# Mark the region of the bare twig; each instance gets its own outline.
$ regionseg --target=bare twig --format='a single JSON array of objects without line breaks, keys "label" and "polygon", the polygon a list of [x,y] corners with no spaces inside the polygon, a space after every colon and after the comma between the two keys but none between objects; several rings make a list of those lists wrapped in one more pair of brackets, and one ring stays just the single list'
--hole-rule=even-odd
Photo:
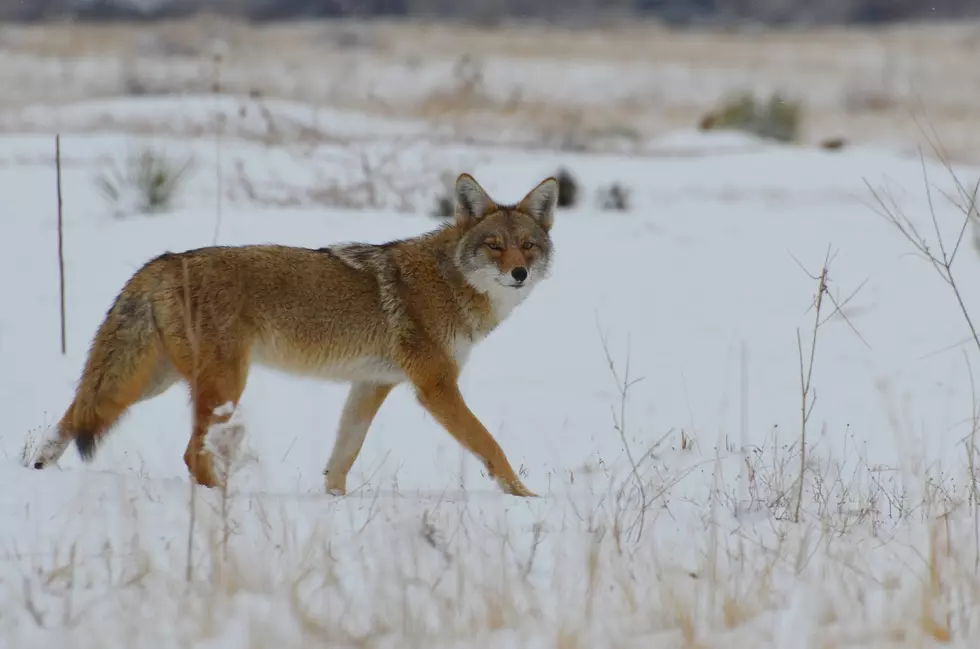
[{"label": "bare twig", "polygon": [[[192,302],[188,264],[187,259],[182,259],[183,289],[183,306],[184,324],[192,354],[192,369],[191,384],[192,406],[196,414],[198,393],[197,384],[199,375],[200,343],[198,332],[194,327],[195,319],[200,326],[200,318],[195,318],[191,313],[191,306]],[[190,517],[187,542],[187,559],[185,573],[186,581],[190,582],[193,578],[193,541],[196,522],[197,506],[197,491],[195,487],[195,479],[190,479]]]},{"label": "bare twig", "polygon": [[[968,356],[964,350],[964,355],[970,382],[971,394],[971,426],[970,433],[966,441],[967,459],[968,470],[970,475],[970,495],[969,500],[975,516],[980,512],[980,494],[978,490],[976,459],[977,448],[976,443],[977,432],[980,428],[980,411],[976,394],[976,382]],[[977,525],[975,519],[974,530],[975,555],[974,562],[974,569],[980,569],[980,525]]]},{"label": "bare twig", "polygon": [[534,563],[537,551],[541,538],[543,524],[539,521],[533,524],[532,529],[532,543],[528,559],[522,571],[523,578],[527,579],[533,568]]},{"label": "bare twig", "polygon": [[[623,378],[620,377],[612,358],[606,338],[602,335],[600,326],[600,335],[606,362],[616,384],[619,395],[619,403],[618,414],[615,407],[611,406],[614,424],[614,428],[620,436],[640,498],[640,509],[635,523],[636,531],[635,538],[638,540],[642,534],[646,511],[650,504],[643,481],[640,475],[639,463],[634,457],[626,435],[626,406],[629,390],[643,378],[630,379],[630,343],[627,339],[627,358]],[[640,462],[653,453],[652,449],[641,458]]]},{"label": "bare twig", "polygon": [[938,145],[930,140],[933,151],[940,159],[944,167],[952,178],[963,203],[959,203],[946,196],[963,214],[963,220],[954,244],[950,250],[942,236],[933,198],[933,190],[931,186],[923,152],[919,152],[930,218],[936,236],[939,253],[934,252],[928,240],[915,226],[891,197],[874,189],[866,179],[865,182],[881,211],[875,211],[897,229],[930,264],[952,291],[978,350],[980,350],[980,335],[967,308],[962,294],[953,272],[953,264],[970,222],[978,217],[977,208],[978,192],[980,192],[980,178],[972,189],[968,189],[958,178],[948,158],[940,150]]},{"label": "bare twig", "polygon": [[815,297],[815,313],[808,361],[804,365],[804,356],[803,345],[799,329],[797,329],[797,337],[799,356],[800,384],[801,392],[801,434],[800,461],[797,495],[793,520],[798,523],[799,519],[803,493],[807,454],[806,450],[807,432],[807,425],[816,400],[816,393],[811,386],[814,365],[818,331],[821,325],[821,312],[824,296],[827,292],[828,272],[831,257],[829,247],[821,271],[818,276],[814,277],[818,282],[817,293]]},{"label": "bare twig", "polygon": [[223,56],[220,49],[216,49],[213,54],[213,82],[212,91],[218,106],[215,117],[216,121],[214,135],[216,174],[216,217],[212,240],[212,245],[217,245],[219,237],[222,218],[222,201],[223,197],[222,176],[221,136],[225,123],[225,117],[220,107],[221,80],[220,75]]}]

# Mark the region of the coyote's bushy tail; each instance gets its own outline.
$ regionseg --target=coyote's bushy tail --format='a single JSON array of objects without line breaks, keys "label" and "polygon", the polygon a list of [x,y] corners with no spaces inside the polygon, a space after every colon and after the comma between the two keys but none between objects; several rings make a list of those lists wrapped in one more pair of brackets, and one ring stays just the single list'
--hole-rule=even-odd
[{"label": "coyote's bushy tail", "polygon": [[75,399],[62,421],[62,435],[73,438],[77,449],[83,460],[88,461],[93,457],[100,439],[130,405],[139,399],[159,362],[163,351],[153,312],[153,304],[148,294],[130,282],[118,296],[101,324],[91,345],[88,357],[76,390]]}]

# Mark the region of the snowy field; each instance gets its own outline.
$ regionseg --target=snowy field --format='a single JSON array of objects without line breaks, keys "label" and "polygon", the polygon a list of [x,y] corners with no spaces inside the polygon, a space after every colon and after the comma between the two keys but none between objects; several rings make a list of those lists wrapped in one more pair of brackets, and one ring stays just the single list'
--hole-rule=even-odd
[{"label": "snowy field", "polygon": [[[419,123],[331,112],[332,128],[348,131],[353,144],[272,145],[240,136],[141,139],[112,131],[111,124],[138,118],[164,122],[206,116],[215,101],[143,99],[64,108],[51,118],[86,133],[62,136],[67,355],[60,352],[54,136],[5,134],[0,142],[0,403],[4,416],[0,439],[0,628],[4,647],[197,647],[712,648],[977,647],[980,640],[980,533],[972,467],[978,411],[973,376],[980,352],[952,289],[882,215],[865,180],[911,220],[939,255],[939,236],[950,250],[965,222],[949,172],[932,159],[925,164],[936,219],[932,222],[921,161],[885,149],[854,147],[840,153],[766,144],[736,135],[680,132],[649,143],[645,155],[590,155],[441,144]],[[505,496],[400,386],[377,417],[341,499],[323,494],[322,476],[347,388],[253,369],[239,411],[246,433],[227,492],[191,488],[182,457],[191,427],[187,394],[180,386],[132,409],[87,466],[71,447],[57,467],[43,472],[24,467],[33,439],[58,419],[70,401],[91,337],[121,285],[145,260],[162,252],[208,245],[271,242],[312,247],[353,240],[377,242],[423,232],[439,222],[427,213],[444,172],[470,171],[498,201],[514,201],[562,164],[582,180],[581,204],[557,213],[555,272],[474,354],[461,380],[465,397],[539,499]],[[109,209],[91,178],[101,167],[147,144],[195,160],[194,172],[175,209],[152,215]],[[952,268],[967,311],[980,319],[980,260],[969,228]],[[596,195],[614,180],[631,189],[631,210],[598,210]],[[808,373],[814,334],[805,452],[801,456],[801,371]],[[814,301],[829,251],[828,281],[816,333]],[[101,111],[110,127],[84,130],[77,121]],[[957,167],[960,182],[973,187],[980,169]]]}]

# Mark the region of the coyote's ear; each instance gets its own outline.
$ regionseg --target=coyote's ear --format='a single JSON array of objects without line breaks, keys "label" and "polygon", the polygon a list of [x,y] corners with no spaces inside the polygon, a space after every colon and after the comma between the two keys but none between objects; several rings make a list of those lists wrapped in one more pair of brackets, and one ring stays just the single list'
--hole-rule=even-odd
[{"label": "coyote's ear", "polygon": [[554,177],[548,177],[540,183],[524,197],[518,205],[518,209],[525,212],[535,218],[546,231],[552,227],[558,198],[559,187],[558,182]]},{"label": "coyote's ear", "polygon": [[497,206],[476,180],[469,173],[461,173],[456,182],[454,192],[455,216],[457,224],[465,227],[474,223],[488,214],[496,210]]}]

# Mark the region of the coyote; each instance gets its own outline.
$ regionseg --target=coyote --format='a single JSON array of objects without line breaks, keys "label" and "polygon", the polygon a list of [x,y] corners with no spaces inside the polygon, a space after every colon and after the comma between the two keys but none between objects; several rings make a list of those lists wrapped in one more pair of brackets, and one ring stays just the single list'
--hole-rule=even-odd
[{"label": "coyote", "polygon": [[394,386],[408,381],[422,406],[464,447],[479,458],[504,492],[516,496],[535,496],[521,481],[494,438],[467,406],[458,387],[458,378],[472,347],[496,328],[550,272],[553,250],[550,236],[558,195],[557,179],[547,177],[515,205],[496,204],[470,174],[459,175],[454,188],[455,219],[426,234],[381,244],[349,243],[316,249],[270,245],[211,247],[161,255],[144,264],[126,283],[96,333],[73,401],[58,424],[45,434],[33,463],[38,470],[56,463],[73,440],[82,459],[90,462],[101,439],[132,404],[160,395],[180,379],[189,385],[193,406],[193,431],[183,459],[195,483],[211,487],[218,484],[204,439],[211,425],[228,421],[242,394],[252,362],[295,374],[351,383],[332,452],[324,471],[326,492],[345,495],[347,476],[361,448],[371,422]]}]

